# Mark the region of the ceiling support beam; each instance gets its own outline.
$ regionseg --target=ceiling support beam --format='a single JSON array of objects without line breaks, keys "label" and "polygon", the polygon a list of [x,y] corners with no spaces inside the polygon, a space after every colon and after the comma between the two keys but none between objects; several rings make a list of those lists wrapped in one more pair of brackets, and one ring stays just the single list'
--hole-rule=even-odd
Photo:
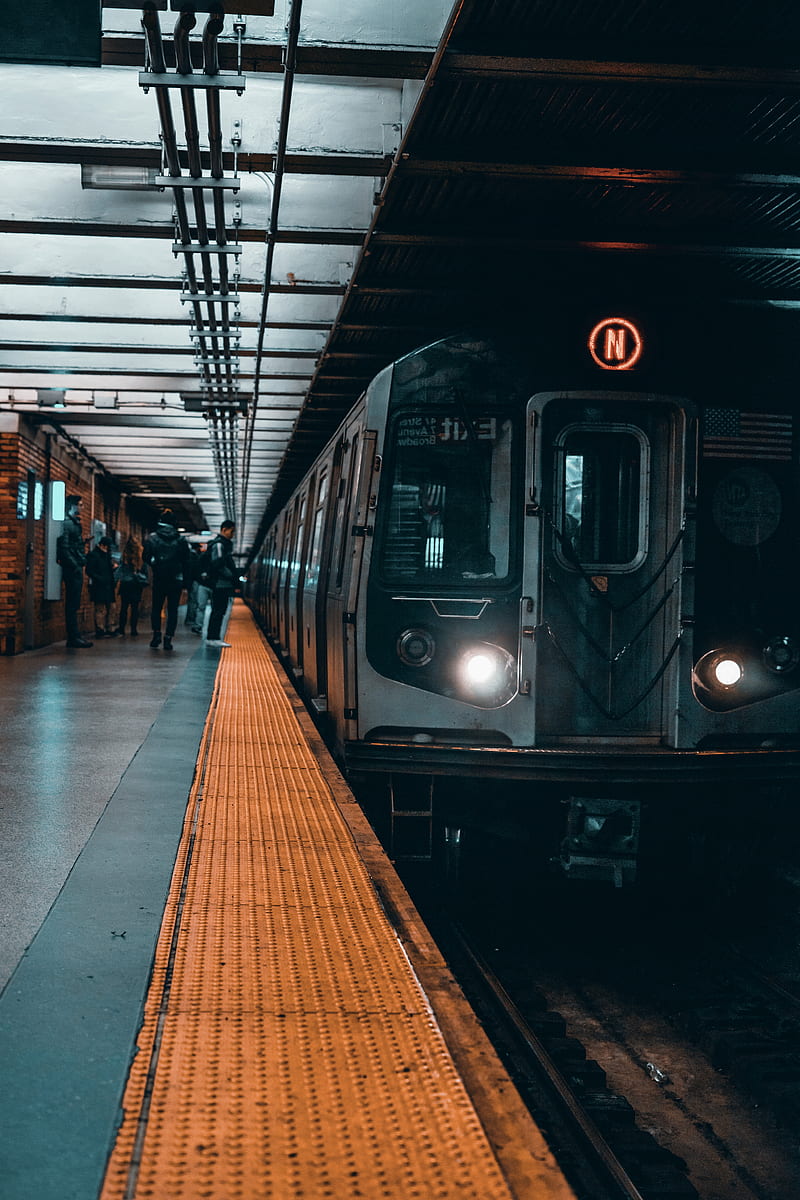
[{"label": "ceiling support beam", "polygon": [[[0,219],[0,233],[20,235],[131,238],[154,240],[173,240],[175,231],[173,225],[131,224],[85,221],[79,219],[60,221],[23,219]],[[363,240],[365,230],[333,229],[295,229],[287,228],[280,231],[275,241],[285,244],[324,246],[358,246]],[[204,246],[193,245],[173,247],[173,253],[231,254],[238,255],[242,253],[240,245],[219,246],[211,244]],[[267,233],[263,228],[254,227],[244,228],[240,226],[238,231],[239,243],[262,245]]]},{"label": "ceiling support beam", "polygon": [[[0,136],[0,161],[58,164],[78,164],[90,166],[140,167],[146,169],[161,169],[161,146],[154,143],[129,144],[68,141],[53,143],[33,139],[24,141]],[[327,152],[306,153],[295,151],[286,155],[285,173],[292,174],[349,177],[372,177],[385,175],[390,161],[386,156],[342,152],[338,149]],[[235,159],[231,151],[223,151],[222,164],[226,172],[237,166],[241,175],[258,172],[273,173],[275,166],[275,154],[270,151],[243,151]],[[187,151],[177,148],[177,163],[183,170],[189,167]],[[211,166],[210,153],[200,150],[201,169],[208,171]]]},{"label": "ceiling support beam", "polygon": [[[790,92],[800,92],[800,70],[775,67],[743,67],[735,64],[715,63],[698,64],[631,61],[602,61],[561,58],[556,55],[547,58],[507,55],[490,55],[449,52],[445,59],[444,76],[463,78],[489,78],[495,81],[509,79],[531,82],[564,82],[571,85],[600,83],[651,86],[718,86],[767,90],[778,88]],[[623,47],[616,45],[613,53],[624,59]]]}]

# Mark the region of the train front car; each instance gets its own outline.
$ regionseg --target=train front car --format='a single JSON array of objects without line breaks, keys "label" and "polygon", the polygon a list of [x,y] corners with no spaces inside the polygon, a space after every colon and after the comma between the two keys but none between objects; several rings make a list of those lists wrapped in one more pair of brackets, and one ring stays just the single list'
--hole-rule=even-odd
[{"label": "train front car", "polygon": [[[736,408],[720,413],[699,397],[653,391],[640,329],[625,318],[613,317],[575,331],[572,350],[550,345],[528,355],[499,342],[452,338],[424,348],[395,363],[379,446],[382,458],[356,613],[357,704],[343,750],[349,768],[383,773],[389,784],[390,826],[397,854],[412,812],[424,829],[429,796],[445,821],[485,828],[521,823],[544,854],[572,877],[631,881],[642,856],[677,869],[686,846],[758,807],[758,798],[797,780],[799,669],[796,588],[786,587],[785,570],[794,546],[791,418],[766,414],[763,423],[783,445],[759,458],[753,420]],[[740,442],[715,432],[726,420],[752,432]]]}]

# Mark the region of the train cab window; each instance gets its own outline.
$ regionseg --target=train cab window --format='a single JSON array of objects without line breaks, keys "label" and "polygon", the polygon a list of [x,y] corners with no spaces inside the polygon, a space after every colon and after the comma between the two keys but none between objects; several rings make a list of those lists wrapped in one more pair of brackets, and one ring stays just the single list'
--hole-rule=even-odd
[{"label": "train cab window", "polygon": [[452,412],[400,415],[391,430],[379,560],[383,579],[391,585],[459,583],[472,580],[488,583],[505,579],[509,572],[509,538],[511,498],[512,421],[502,416],[472,416],[468,423]]},{"label": "train cab window", "polygon": [[583,427],[575,425],[563,430],[556,441],[555,506],[556,527],[559,531],[555,553],[564,566],[575,568],[579,563],[582,567],[611,572],[630,571],[639,566],[646,554],[647,521],[646,506],[649,447],[642,431],[630,426]]}]

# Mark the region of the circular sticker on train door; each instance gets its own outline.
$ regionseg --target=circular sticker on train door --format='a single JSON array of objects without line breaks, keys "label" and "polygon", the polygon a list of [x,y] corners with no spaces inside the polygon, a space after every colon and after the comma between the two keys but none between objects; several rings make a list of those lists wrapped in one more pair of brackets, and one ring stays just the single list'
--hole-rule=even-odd
[{"label": "circular sticker on train door", "polygon": [[736,545],[749,546],[759,545],[772,535],[778,527],[782,513],[782,501],[780,491],[772,477],[764,470],[753,467],[740,467],[730,472],[720,480],[715,489],[712,500],[712,513],[715,524],[725,538]]}]

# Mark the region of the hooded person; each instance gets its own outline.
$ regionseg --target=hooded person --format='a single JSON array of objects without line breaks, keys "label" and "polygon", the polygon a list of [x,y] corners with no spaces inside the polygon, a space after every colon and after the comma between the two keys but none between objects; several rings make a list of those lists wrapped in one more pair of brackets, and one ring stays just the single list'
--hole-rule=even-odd
[{"label": "hooded person", "polygon": [[162,514],[156,528],[146,539],[143,550],[143,561],[150,567],[152,576],[152,598],[151,621],[152,635],[150,647],[156,649],[161,645],[162,637],[161,633],[162,611],[166,602],[166,622],[163,644],[164,651],[173,650],[172,641],[177,626],[179,602],[185,583],[190,561],[190,547],[186,539],[178,532],[176,515],[167,508]]},{"label": "hooded person", "polygon": [[94,607],[95,627],[95,637],[116,636],[117,632],[113,617],[113,610],[115,595],[115,566],[111,551],[112,539],[104,534],[86,557],[85,570],[88,579],[90,599]]}]

